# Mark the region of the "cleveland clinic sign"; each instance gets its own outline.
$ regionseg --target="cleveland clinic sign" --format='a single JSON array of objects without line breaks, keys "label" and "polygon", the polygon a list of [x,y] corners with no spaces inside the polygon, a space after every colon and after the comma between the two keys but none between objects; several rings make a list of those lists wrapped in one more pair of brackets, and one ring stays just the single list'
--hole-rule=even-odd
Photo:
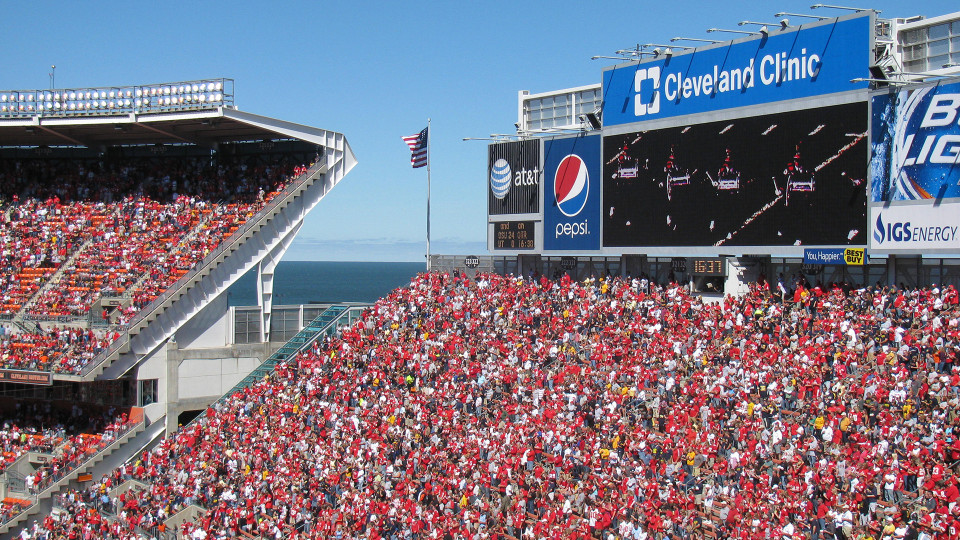
[{"label": "cleveland clinic sign", "polygon": [[603,75],[604,108],[603,115],[604,125],[609,126],[834,93],[866,88],[867,82],[851,83],[851,79],[867,76],[870,60],[872,14],[864,13],[783,30],[771,30],[770,34],[650,60],[607,68]]}]

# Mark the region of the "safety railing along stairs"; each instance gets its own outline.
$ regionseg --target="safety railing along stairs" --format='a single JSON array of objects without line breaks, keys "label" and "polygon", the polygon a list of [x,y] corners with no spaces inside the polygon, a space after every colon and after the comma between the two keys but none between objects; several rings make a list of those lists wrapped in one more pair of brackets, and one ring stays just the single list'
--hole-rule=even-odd
[{"label": "safety railing along stairs", "polygon": [[36,493],[19,492],[13,488],[21,486],[20,478],[7,477],[13,482],[8,481],[8,495],[32,501],[31,505],[8,521],[0,524],[0,536],[23,523],[31,516],[40,511],[40,502],[50,498],[81,475],[89,471],[98,463],[130,441],[146,428],[146,422],[141,410],[138,420],[127,424],[124,428],[116,433],[114,440],[98,451],[87,456],[84,460],[69,468],[51,474]]},{"label": "safety railing along stairs", "polygon": [[[106,349],[102,351],[88,364],[82,370],[77,378],[83,380],[92,380],[117,359],[121,354],[129,351],[131,339],[165,311],[179,298],[184,295],[203,278],[208,275],[242,244],[263,227],[313,183],[322,180],[328,169],[326,160],[320,160],[303,175],[271,200],[271,202],[224,241],[189,272],[183,276],[150,304],[141,310],[125,327],[126,331]],[[239,278],[242,272],[238,272],[235,278]],[[73,379],[66,375],[63,379]]]},{"label": "safety railing along stairs", "polygon": [[[174,255],[197,236],[208,224],[212,218],[213,213],[206,213],[203,217],[192,229],[179,240],[177,244],[170,248],[164,255],[168,257]],[[150,269],[141,274],[133,284],[127,288],[122,297],[126,299],[132,299],[134,291],[138,290],[152,275]]]},{"label": "safety railing along stairs", "polygon": [[[214,405],[223,401],[249,386],[261,380],[275,369],[277,365],[291,359],[314,344],[318,339],[335,334],[342,325],[352,323],[370,304],[360,303],[332,304],[260,365],[217,400]],[[161,532],[155,528],[147,532],[138,528],[137,532],[149,537],[165,540],[177,538],[177,527],[185,521],[197,522],[206,513],[206,509],[196,503],[177,510],[164,524],[167,531]],[[133,488],[146,489],[148,485],[142,482],[130,480],[118,487],[115,493],[123,492]],[[186,430],[203,419],[206,415],[199,415],[196,419],[179,429]],[[134,455],[127,460],[138,457]]]},{"label": "safety railing along stairs", "polygon": [[369,306],[364,304],[334,304],[329,307],[294,336],[271,356],[237,383],[234,387],[223,395],[217,402],[221,402],[235,393],[255,383],[274,370],[278,364],[287,360],[306,349],[322,336],[328,336],[333,334],[346,317],[350,323],[361,312]]}]

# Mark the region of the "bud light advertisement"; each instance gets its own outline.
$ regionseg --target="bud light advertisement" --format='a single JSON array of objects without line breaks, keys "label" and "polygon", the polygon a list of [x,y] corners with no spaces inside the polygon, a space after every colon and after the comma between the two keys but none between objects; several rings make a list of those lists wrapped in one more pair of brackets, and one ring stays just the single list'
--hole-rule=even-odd
[{"label": "bud light advertisement", "polygon": [[592,251],[600,249],[600,137],[579,135],[575,137],[544,140],[545,197],[544,206],[544,249],[556,251]]},{"label": "bud light advertisement", "polygon": [[917,88],[875,96],[872,100],[873,117],[872,121],[871,202],[933,201],[960,197],[960,117],[960,83]]},{"label": "bud light advertisement", "polygon": [[543,174],[540,164],[540,140],[526,140],[506,143],[491,144],[488,148],[488,215],[501,215],[538,213],[540,209],[540,190]]}]

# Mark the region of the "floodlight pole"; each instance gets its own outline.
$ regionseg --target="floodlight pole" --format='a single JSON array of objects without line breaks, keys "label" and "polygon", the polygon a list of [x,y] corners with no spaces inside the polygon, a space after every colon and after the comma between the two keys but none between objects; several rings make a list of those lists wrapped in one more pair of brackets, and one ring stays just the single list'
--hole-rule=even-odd
[{"label": "floodlight pole", "polygon": [[55,65],[51,65],[50,82],[50,88],[52,91],[55,87],[55,70],[56,66]]}]

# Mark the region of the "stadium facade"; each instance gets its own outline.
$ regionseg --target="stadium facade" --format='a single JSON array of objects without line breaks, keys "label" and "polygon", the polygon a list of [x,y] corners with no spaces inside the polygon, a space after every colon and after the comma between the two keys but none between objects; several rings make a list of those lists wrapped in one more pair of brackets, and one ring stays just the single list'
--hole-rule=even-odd
[{"label": "stadium facade", "polygon": [[[146,440],[176,429],[180,413],[202,410],[278,352],[281,345],[329,306],[281,307],[282,325],[274,324],[273,272],[299,231],[305,218],[357,163],[344,134],[241,111],[235,106],[232,79],[207,80],[119,87],[0,91],[0,152],[8,178],[22,178],[2,195],[6,241],[35,233],[16,231],[33,193],[57,192],[54,204],[42,211],[67,215],[76,203],[87,212],[110,214],[58,219],[57,225],[81,232],[59,255],[14,261],[4,267],[4,283],[18,283],[17,288],[4,289],[5,306],[0,320],[9,348],[3,351],[4,369],[0,369],[0,397],[63,400],[81,394],[96,402],[120,406],[139,405],[150,428],[140,437]],[[149,228],[161,226],[156,216],[137,245],[105,244],[102,237],[134,237],[124,212],[147,213],[143,201],[154,204],[147,185],[181,206],[159,207],[165,220],[175,211],[194,212],[197,219],[151,238]],[[43,352],[40,361],[20,351],[39,349],[51,331],[63,335],[65,330],[106,336],[102,346],[87,349],[83,362],[52,364],[47,359],[65,348],[58,344]],[[227,289],[248,271],[257,273],[257,307],[237,309],[229,306]],[[27,172],[57,168],[90,171],[89,179],[57,187],[58,177],[50,181],[29,179]],[[249,195],[249,206],[232,187],[256,184],[256,174],[278,176],[279,164],[298,164],[288,176]],[[121,183],[139,167],[151,170],[126,193],[103,191],[95,204],[80,194],[98,193],[100,185]],[[207,195],[203,177],[176,176],[187,165],[219,172],[218,199]],[[149,261],[96,261],[138,249],[142,258],[160,253]],[[85,304],[66,309],[59,288],[84,299]],[[151,263],[126,280],[114,278],[139,262]],[[104,273],[93,281],[86,275],[92,267]],[[339,309],[338,321],[356,311]],[[121,222],[108,230],[95,224]],[[237,177],[225,166],[238,163]],[[107,212],[99,209],[105,192]],[[49,221],[38,224],[39,234],[49,225]],[[167,266],[186,252],[175,268]],[[169,169],[161,180],[154,171]],[[177,193],[191,195],[182,204]],[[112,172],[101,177],[94,169]]]},{"label": "stadium facade", "polygon": [[[670,45],[643,45],[617,52],[623,62],[604,68],[598,84],[535,94],[519,92],[517,134],[496,136],[488,151],[488,248],[493,256],[480,258],[480,266],[515,272],[640,275],[693,282],[702,291],[739,292],[753,279],[803,273],[815,281],[901,284],[960,283],[957,195],[957,121],[954,97],[960,73],[960,13],[928,18],[883,19],[872,10],[798,24],[767,25],[738,39],[682,48],[683,38],[675,38]],[[461,260],[434,258],[439,267],[463,266]]]}]

